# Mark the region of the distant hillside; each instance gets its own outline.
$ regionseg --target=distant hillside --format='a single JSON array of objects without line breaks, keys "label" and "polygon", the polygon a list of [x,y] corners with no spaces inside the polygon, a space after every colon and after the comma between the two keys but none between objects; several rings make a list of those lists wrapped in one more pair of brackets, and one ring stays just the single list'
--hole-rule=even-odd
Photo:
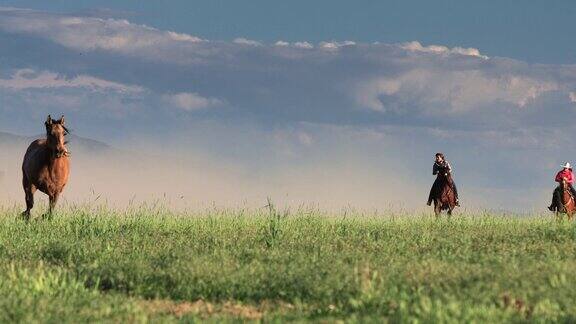
[{"label": "distant hillside", "polygon": [[[67,136],[68,146],[69,150],[73,153],[102,153],[115,150],[112,147],[105,143],[71,134]],[[45,135],[30,136],[30,137],[16,135],[4,132],[0,132],[0,147],[4,149],[20,149],[24,151],[30,143],[36,139],[45,137]]]},{"label": "distant hillside", "polygon": [[[72,134],[67,136],[67,141],[69,142],[68,146],[71,152],[77,151],[93,153],[99,153],[111,151],[114,149],[107,144],[96,140],[85,138]],[[40,138],[39,136],[35,138]]]},{"label": "distant hillside", "polygon": [[16,145],[21,144],[26,142],[26,137],[16,135],[8,133],[2,132],[0,132],[0,144],[1,146],[12,145]]}]

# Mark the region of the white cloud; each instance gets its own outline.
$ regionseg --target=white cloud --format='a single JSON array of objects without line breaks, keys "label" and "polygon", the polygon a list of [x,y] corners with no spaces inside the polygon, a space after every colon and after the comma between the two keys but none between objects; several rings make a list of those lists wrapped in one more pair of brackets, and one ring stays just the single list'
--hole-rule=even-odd
[{"label": "white cloud", "polygon": [[485,59],[488,59],[488,56],[482,55],[478,49],[474,48],[465,48],[459,47],[449,48],[445,46],[435,45],[423,46],[419,41],[413,41],[401,44],[400,47],[408,51],[438,54],[456,54],[469,56],[473,56]]},{"label": "white cloud", "polygon": [[569,98],[571,102],[576,103],[576,92],[570,92],[569,94]]},{"label": "white cloud", "polygon": [[181,50],[188,47],[193,47],[205,41],[197,37],[170,31],[163,31],[143,25],[134,24],[122,19],[106,19],[91,17],[72,17],[19,9],[5,9],[0,11],[0,30],[16,33],[22,33],[42,36],[66,47],[79,51],[91,51],[100,50],[111,51],[133,56],[139,56],[149,58],[163,59],[177,56],[177,53],[166,57],[164,54],[173,50],[177,47]]},{"label": "white cloud", "polygon": [[209,98],[203,97],[196,93],[190,93],[186,92],[184,93],[179,93],[171,95],[166,95],[165,98],[166,100],[175,106],[186,111],[193,111],[200,110],[222,105],[225,101],[215,98]]},{"label": "white cloud", "polygon": [[356,43],[352,41],[345,41],[343,42],[320,42],[319,47],[322,49],[332,51],[332,50],[336,50],[340,48],[348,46],[352,46],[356,45]]},{"label": "white cloud", "polygon": [[263,44],[257,41],[244,38],[237,38],[232,41],[236,44],[252,46],[262,46]]},{"label": "white cloud", "polygon": [[410,70],[397,76],[381,78],[363,83],[357,88],[356,99],[359,104],[367,108],[377,111],[386,111],[386,97],[391,97],[406,103],[416,104],[428,112],[439,113],[466,112],[491,104],[506,103],[522,108],[546,92],[561,90],[560,84],[552,81],[540,80],[525,76],[510,74],[490,74],[477,70],[452,71],[438,70],[430,68]]},{"label": "white cloud", "polygon": [[200,38],[186,34],[173,32],[168,30],[167,34],[172,40],[184,42],[187,42],[196,43],[198,42],[205,41]]},{"label": "white cloud", "polygon": [[275,46],[289,46],[290,44],[290,43],[283,41],[279,40],[281,41],[277,41],[275,44]]},{"label": "white cloud", "polygon": [[32,69],[18,69],[9,79],[0,79],[0,87],[16,90],[30,89],[57,88],[85,88],[97,91],[103,90],[125,92],[140,92],[144,90],[142,87],[122,84],[97,78],[89,75],[79,75],[71,78],[48,71],[43,71],[37,72]]},{"label": "white cloud", "polygon": [[311,43],[307,42],[295,42],[294,45],[295,47],[305,49],[313,49],[314,47]]}]

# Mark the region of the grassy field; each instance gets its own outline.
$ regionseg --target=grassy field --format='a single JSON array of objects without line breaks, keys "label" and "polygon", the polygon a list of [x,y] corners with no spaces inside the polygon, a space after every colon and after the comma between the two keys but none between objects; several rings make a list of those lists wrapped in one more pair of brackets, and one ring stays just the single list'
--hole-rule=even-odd
[{"label": "grassy field", "polygon": [[2,211],[0,218],[0,322],[80,322],[84,321],[147,322],[249,320],[280,321],[319,321],[462,322],[576,322],[576,234],[574,224],[543,217],[520,218],[483,215],[454,217],[450,220],[411,216],[326,215],[316,211],[281,213],[274,211],[215,210],[199,215],[180,215],[144,208],[127,212],[102,209],[79,208],[62,211],[50,221],[32,221],[28,224],[16,218],[16,211]]}]

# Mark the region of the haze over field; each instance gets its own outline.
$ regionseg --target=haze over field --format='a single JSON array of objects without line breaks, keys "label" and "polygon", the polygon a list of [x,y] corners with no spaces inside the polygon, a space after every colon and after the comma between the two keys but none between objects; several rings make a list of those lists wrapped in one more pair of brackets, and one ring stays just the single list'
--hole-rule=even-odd
[{"label": "haze over field", "polygon": [[[325,208],[351,206],[360,208],[423,207],[432,181],[431,166],[434,152],[443,151],[452,164],[464,207],[516,210],[544,210],[552,190],[554,173],[564,161],[576,162],[576,149],[570,144],[576,116],[576,66],[565,62],[528,63],[518,59],[498,56],[470,46],[444,46],[415,41],[390,42],[343,40],[310,41],[278,38],[273,41],[250,40],[250,34],[217,41],[191,32],[142,23],[143,17],[112,11],[49,11],[0,7],[0,115],[0,131],[27,137],[41,133],[45,116],[64,114],[75,135],[107,143],[116,149],[72,146],[72,178],[64,196],[70,203],[98,198],[122,204],[135,200],[166,199],[174,206],[199,207],[210,206],[264,205],[266,196],[293,205],[316,203]],[[11,135],[1,135],[0,199],[22,202],[19,165],[29,139],[4,140]]]},{"label": "haze over field", "polygon": [[[393,204],[389,197],[398,197],[398,192],[391,191],[391,184],[402,188],[405,184],[391,182],[380,170],[363,171],[345,167],[354,160],[335,162],[329,169],[310,164],[290,167],[266,166],[250,169],[243,166],[217,161],[198,155],[167,154],[161,151],[123,150],[72,136],[69,147],[73,164],[72,177],[65,193],[65,200],[69,203],[102,203],[106,201],[112,205],[122,207],[131,204],[163,204],[175,208],[201,209],[213,206],[224,207],[263,207],[268,197],[272,197],[277,204],[295,207],[303,205],[321,207],[325,209],[348,207],[388,209],[401,207]],[[3,153],[1,162],[3,175],[0,179],[0,191],[3,201],[23,203],[20,168],[23,152],[31,139],[3,134],[0,137],[0,149]],[[10,144],[4,144],[1,138],[10,138]],[[37,194],[37,198],[47,200],[42,194]],[[385,181],[390,186],[380,186]]]}]

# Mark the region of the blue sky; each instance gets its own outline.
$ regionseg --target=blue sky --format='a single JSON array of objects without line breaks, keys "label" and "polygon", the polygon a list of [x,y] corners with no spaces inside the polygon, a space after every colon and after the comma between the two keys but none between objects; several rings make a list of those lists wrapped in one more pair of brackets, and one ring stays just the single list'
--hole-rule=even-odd
[{"label": "blue sky", "polygon": [[576,46],[572,31],[576,30],[576,2],[568,0],[538,1],[487,0],[483,1],[456,0],[421,1],[407,0],[380,1],[376,0],[353,1],[331,0],[305,1],[260,0],[242,1],[218,0],[194,1],[138,1],[116,0],[91,1],[87,0],[67,1],[60,0],[48,1],[17,0],[13,1],[0,1],[0,5],[70,13],[104,15],[126,18],[133,22],[194,35],[212,40],[229,40],[242,37],[268,42],[280,40],[318,42],[327,40],[395,43],[416,40],[426,44],[442,44],[450,47],[457,46],[480,48],[486,55],[509,57],[531,62],[546,63],[576,63]]},{"label": "blue sky", "polygon": [[212,165],[224,163],[253,180],[288,193],[307,192],[313,201],[317,191],[337,190],[340,204],[353,191],[365,202],[401,202],[415,190],[423,203],[432,180],[431,163],[435,152],[444,151],[452,162],[466,202],[480,206],[507,206],[510,201],[524,209],[546,205],[559,164],[576,160],[576,148],[566,144],[576,130],[576,69],[572,37],[574,5],[564,2],[523,2],[521,6],[506,1],[473,3],[457,2],[366,2],[362,4],[315,1],[313,5],[302,2],[251,1],[249,5],[238,2],[119,2],[55,2],[3,1],[0,10],[0,114],[0,130],[27,135],[36,134],[45,116],[65,114],[76,134],[132,149],[140,148],[188,158],[201,156]]}]

